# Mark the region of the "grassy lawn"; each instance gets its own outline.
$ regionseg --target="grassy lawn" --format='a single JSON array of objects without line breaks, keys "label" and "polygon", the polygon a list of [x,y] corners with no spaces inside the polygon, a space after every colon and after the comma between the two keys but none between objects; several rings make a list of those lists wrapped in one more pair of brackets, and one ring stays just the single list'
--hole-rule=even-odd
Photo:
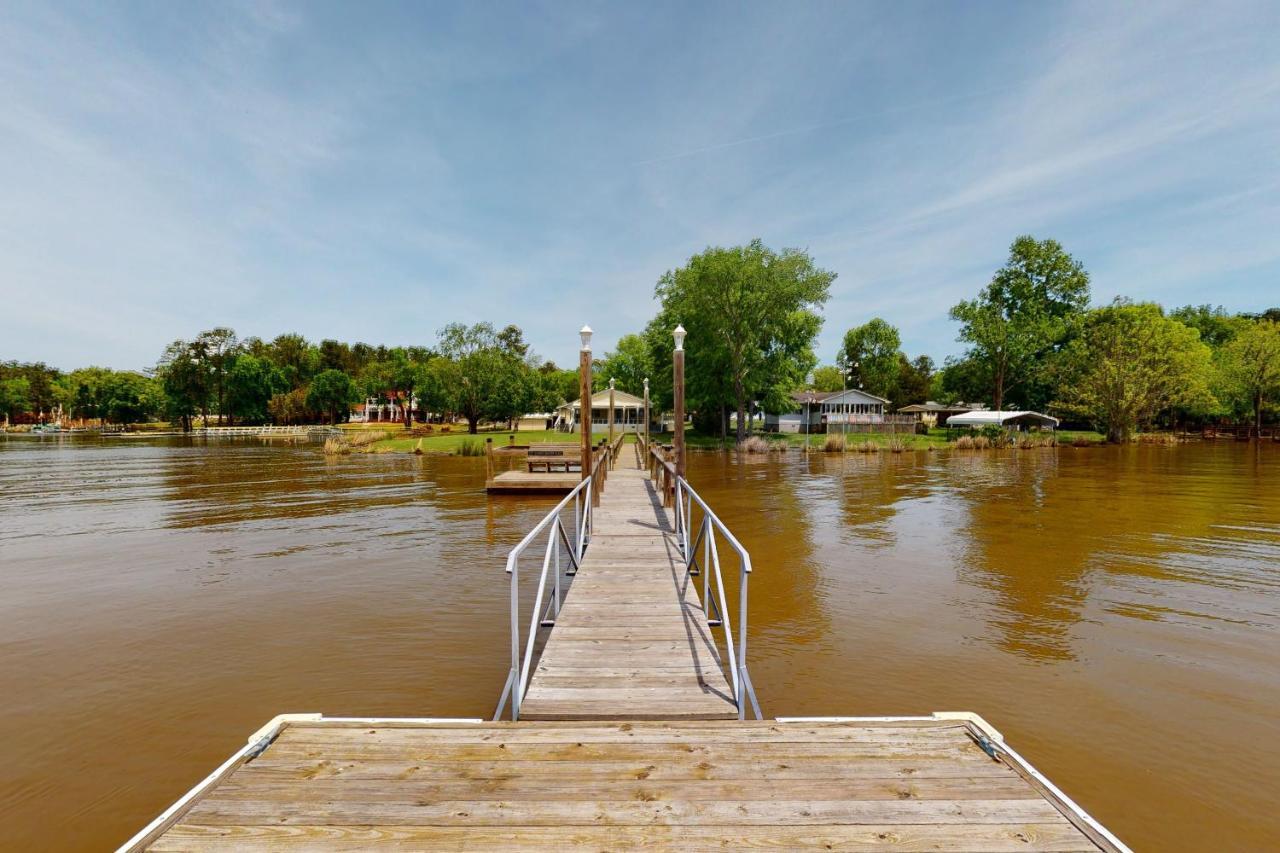
[{"label": "grassy lawn", "polygon": [[[444,433],[435,433],[419,437],[412,436],[395,437],[404,430],[391,424],[385,427],[364,427],[360,425],[343,430],[352,433],[385,431],[393,437],[375,442],[367,447],[368,452],[412,452],[420,446],[424,453],[458,453],[465,443],[479,444],[482,449],[486,439],[492,439],[495,448],[511,443],[511,436],[515,436],[514,444],[564,443],[577,444],[580,439],[580,435],[547,430],[525,431],[481,431],[475,435],[468,434],[465,428]],[[607,437],[607,433],[597,433],[592,436],[595,442]]]},{"label": "grassy lawn", "polygon": [[[906,445],[908,449],[919,450],[947,447],[955,436],[966,435],[968,431],[956,429],[950,437],[947,431],[934,429],[925,435],[905,434],[869,434],[849,433],[847,437],[848,447],[861,443],[870,443],[882,446],[896,439]],[[786,443],[791,448],[802,449],[807,440],[812,450],[820,450],[827,437],[823,434],[769,434],[755,433],[769,441]],[[733,435],[723,440],[717,435],[707,435],[695,432],[687,432],[686,443],[692,449],[731,449],[737,444]],[[1068,444],[1077,438],[1093,442],[1101,442],[1105,439],[1101,434],[1090,431],[1072,431],[1063,430],[1056,432],[1059,444]],[[664,444],[671,444],[672,433],[655,434],[654,439]]]},{"label": "grassy lawn", "polygon": [[[492,440],[495,447],[507,446],[514,434],[516,444],[563,443],[577,443],[578,435],[546,430],[529,431],[483,430],[476,435],[469,435],[464,429],[421,436],[398,437],[403,430],[398,425],[343,425],[343,431],[352,437],[366,432],[385,433],[390,437],[353,449],[357,452],[412,452],[420,447],[424,453],[459,453],[465,444],[477,445],[482,452],[486,438]],[[957,430],[952,437],[945,430],[932,430],[928,435],[849,434],[847,440],[850,448],[862,442],[883,446],[896,439],[912,450],[940,449],[949,446],[951,438],[968,432]],[[691,431],[685,434],[689,449],[714,450],[732,449],[736,443],[732,436],[726,439]],[[807,440],[812,450],[821,450],[826,435],[774,434],[757,434],[769,441],[785,443],[790,448],[801,449]],[[1097,432],[1064,430],[1057,433],[1058,442],[1065,445],[1077,440],[1101,443],[1105,438]],[[674,437],[671,433],[654,433],[653,440],[669,445]],[[607,437],[607,433],[593,434],[594,443]]]}]

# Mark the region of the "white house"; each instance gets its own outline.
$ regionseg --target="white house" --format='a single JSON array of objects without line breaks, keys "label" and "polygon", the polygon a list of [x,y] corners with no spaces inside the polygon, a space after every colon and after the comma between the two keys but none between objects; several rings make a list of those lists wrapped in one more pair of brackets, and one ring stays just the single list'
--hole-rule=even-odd
[{"label": "white house", "polygon": [[825,432],[832,426],[882,424],[886,422],[885,408],[889,401],[856,388],[843,391],[833,392],[802,391],[791,394],[792,406],[789,411],[776,415],[765,415],[765,430],[771,432],[796,433]]},{"label": "white house", "polygon": [[[641,430],[644,418],[644,399],[620,390],[614,390],[614,416],[615,430],[622,432],[637,432]],[[591,413],[593,432],[602,432],[608,429],[609,389],[594,392],[591,402]],[[581,420],[581,401],[574,401],[558,408],[556,413],[555,428],[567,432],[578,432]],[[658,415],[651,410],[651,416]]]}]

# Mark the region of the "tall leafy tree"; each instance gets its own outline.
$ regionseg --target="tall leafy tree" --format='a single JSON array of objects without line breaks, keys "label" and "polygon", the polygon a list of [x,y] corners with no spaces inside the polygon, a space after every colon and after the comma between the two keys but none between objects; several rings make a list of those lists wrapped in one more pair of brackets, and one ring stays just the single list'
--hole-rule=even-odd
[{"label": "tall leafy tree", "polygon": [[170,420],[181,424],[183,431],[191,431],[192,419],[197,411],[207,411],[209,392],[209,378],[202,361],[199,346],[177,339],[167,347],[156,369],[164,395],[166,412]]},{"label": "tall leafy tree", "polygon": [[994,409],[1003,408],[1006,394],[1028,379],[1070,336],[1082,317],[1089,300],[1089,276],[1080,263],[1074,259],[1054,240],[1038,240],[1030,236],[1020,236],[1012,244],[1008,260],[975,299],[961,302],[951,309],[950,318],[961,323],[959,339],[969,345],[967,357],[984,363],[991,376],[991,393]]},{"label": "tall leafy tree", "polygon": [[358,389],[348,374],[337,370],[325,370],[316,375],[310,383],[306,397],[306,406],[310,409],[327,413],[331,425],[336,425],[340,416],[344,416],[350,405],[358,399]]},{"label": "tall leafy tree", "polygon": [[529,370],[508,338],[501,339],[490,323],[479,323],[471,326],[455,323],[441,329],[438,349],[444,358],[431,362],[435,381],[448,395],[448,408],[467,419],[469,433],[475,434],[482,419],[509,420],[528,410],[531,386],[528,378]]},{"label": "tall leafy tree", "polygon": [[889,399],[894,409],[925,402],[929,398],[934,372],[934,364],[930,356],[922,355],[913,360],[908,359],[901,351],[898,355],[898,375]]},{"label": "tall leafy tree", "polygon": [[1081,333],[1054,358],[1061,396],[1056,407],[1092,419],[1113,442],[1128,442],[1140,427],[1153,421],[1157,415],[1173,406],[1205,406],[1213,404],[1209,386],[1211,354],[1194,329],[1165,316],[1157,304],[1133,304],[1118,300],[1113,305],[1091,311],[1085,319]]},{"label": "tall leafy tree", "polygon": [[1196,306],[1188,305],[1173,309],[1168,313],[1169,317],[1197,330],[1202,341],[1216,350],[1231,341],[1238,332],[1249,325],[1249,318],[1230,314],[1221,306],[1214,307],[1207,304]]},{"label": "tall leafy tree", "polygon": [[232,417],[251,423],[263,423],[270,417],[269,404],[273,396],[286,390],[287,384],[278,368],[268,359],[257,357],[246,353],[240,355],[230,369],[226,380],[228,410]]},{"label": "tall leafy tree", "polygon": [[6,421],[11,422],[22,414],[31,410],[30,383],[25,376],[13,376],[12,377],[0,379],[0,413]]},{"label": "tall leafy tree", "polygon": [[210,388],[220,423],[224,421],[227,415],[226,400],[226,378],[238,352],[238,341],[234,331],[227,327],[219,327],[199,333],[196,339],[197,351],[205,363],[205,369],[209,376]]},{"label": "tall leafy tree", "polygon": [[593,379],[596,390],[607,387],[609,378],[616,379],[616,388],[635,395],[643,395],[644,380],[653,374],[652,355],[648,344],[642,335],[628,334],[619,339],[614,350],[607,353]]},{"label": "tall leafy tree", "polygon": [[863,325],[850,329],[845,335],[837,360],[846,377],[850,377],[853,386],[888,400],[895,392],[900,371],[899,362],[900,335],[896,328],[880,318],[874,318]]},{"label": "tall leafy tree", "polygon": [[816,368],[813,372],[813,389],[820,392],[833,392],[842,390],[846,381],[843,372],[837,365],[823,365]]},{"label": "tall leafy tree", "polygon": [[663,365],[667,378],[673,345],[670,332],[678,322],[688,330],[686,386],[691,405],[718,412],[722,426],[730,406],[736,411],[738,440],[746,436],[746,413],[749,402],[759,401],[767,411],[777,411],[788,405],[788,393],[803,386],[805,375],[817,364],[811,347],[822,323],[816,312],[827,300],[834,273],[818,268],[806,252],[792,248],[774,252],[757,239],[747,245],[730,248],[712,247],[691,258],[685,266],[665,274],[654,289],[662,308],[645,333],[656,365]]},{"label": "tall leafy tree", "polygon": [[1227,392],[1239,398],[1251,410],[1255,428],[1261,430],[1264,407],[1280,398],[1280,322],[1260,320],[1246,325],[1223,348],[1220,360],[1220,368]]},{"label": "tall leafy tree", "polygon": [[319,351],[308,343],[302,335],[290,333],[277,336],[270,344],[270,358],[280,369],[292,389],[305,386],[320,369]]}]

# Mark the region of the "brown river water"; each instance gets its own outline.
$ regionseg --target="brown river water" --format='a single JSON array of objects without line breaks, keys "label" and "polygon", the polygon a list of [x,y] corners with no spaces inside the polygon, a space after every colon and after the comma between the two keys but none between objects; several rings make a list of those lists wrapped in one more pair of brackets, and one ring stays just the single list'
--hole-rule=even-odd
[{"label": "brown river water", "polygon": [[[690,456],[689,479],[753,554],[748,663],[766,716],[915,714],[941,710],[979,711],[1017,749],[1136,850],[1280,850],[1280,446],[1221,443],[1178,446],[761,458],[709,453]],[[486,498],[483,459],[389,455],[326,458],[314,447],[156,439],[8,439],[0,439],[0,841],[5,849],[102,849],[120,843],[203,777],[276,713],[313,711],[335,715],[491,716],[509,664],[506,552],[550,507],[548,499]]]}]

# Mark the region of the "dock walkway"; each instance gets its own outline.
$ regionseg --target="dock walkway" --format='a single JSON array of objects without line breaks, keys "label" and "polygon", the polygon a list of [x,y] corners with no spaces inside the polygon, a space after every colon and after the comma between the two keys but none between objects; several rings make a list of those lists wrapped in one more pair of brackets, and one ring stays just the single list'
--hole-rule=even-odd
[{"label": "dock walkway", "polygon": [[801,849],[879,851],[1087,851],[1123,849],[1055,789],[1042,783],[980,720],[931,717],[870,720],[835,720],[577,723],[327,719],[299,716],[275,720],[234,758],[125,847],[130,850],[356,850],[379,846],[423,850]]},{"label": "dock walkway", "polygon": [[[929,716],[762,719],[744,658],[750,555],[657,447],[621,453],[615,444],[592,451],[593,476],[573,489],[508,555],[512,629],[512,664],[494,721],[281,715],[254,734],[242,748],[137,834],[120,850],[354,850],[374,847],[443,850],[797,849],[883,851],[1122,851],[1128,849],[1006,744],[999,732],[973,713],[936,713]],[[738,556],[738,609],[732,620],[721,579],[720,547]],[[526,573],[541,550],[541,570],[526,630],[522,607],[520,557],[527,552]],[[711,602],[714,630],[701,602]],[[724,643],[725,667],[712,629]],[[506,706],[515,721],[499,722]],[[758,719],[744,719],[749,704]]]},{"label": "dock walkway", "polygon": [[659,492],[632,452],[619,453],[600,507],[595,509],[591,542],[549,636],[520,709],[521,720],[733,719],[739,716],[706,615],[680,555],[671,515],[663,506]]}]

